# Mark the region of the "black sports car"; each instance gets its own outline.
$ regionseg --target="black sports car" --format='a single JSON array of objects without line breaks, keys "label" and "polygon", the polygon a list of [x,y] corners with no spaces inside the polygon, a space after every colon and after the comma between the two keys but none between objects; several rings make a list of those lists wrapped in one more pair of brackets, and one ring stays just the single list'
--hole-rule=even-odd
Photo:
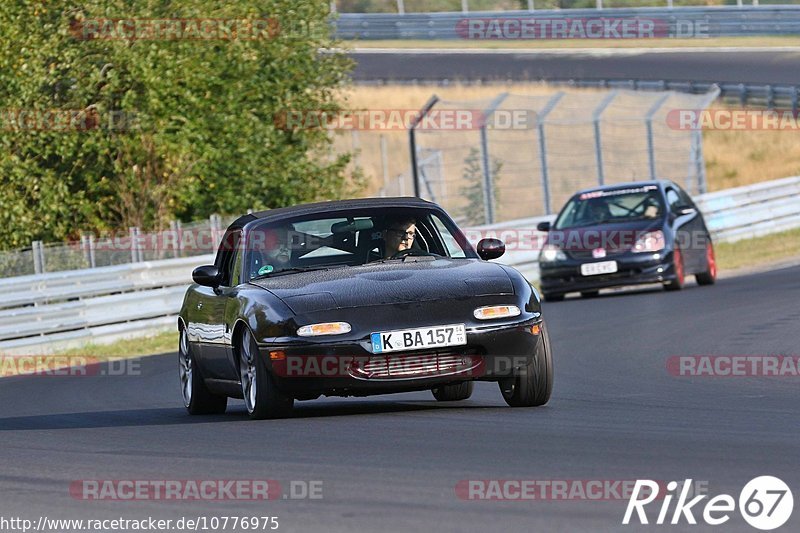
[{"label": "black sports car", "polygon": [[415,198],[386,198],[317,203],[244,215],[227,228],[213,265],[200,266],[193,272],[194,283],[187,291],[178,321],[180,377],[184,403],[191,414],[224,412],[228,397],[243,398],[251,418],[286,416],[296,400],[311,400],[321,395],[358,396],[430,389],[439,401],[463,400],[471,396],[474,380],[498,381],[504,399],[511,407],[544,405],[550,397],[553,375],[550,346],[537,292],[521,274],[510,267],[486,261],[502,256],[506,247],[497,239],[483,239],[475,251],[442,207]]},{"label": "black sports car", "polygon": [[694,275],[698,284],[709,285],[715,283],[717,272],[713,244],[702,215],[687,193],[672,181],[660,180],[588,189],[575,194],[562,209],[552,225],[548,222],[540,223],[538,229],[549,232],[539,256],[541,287],[543,298],[550,301],[563,300],[565,293],[578,291],[585,297],[596,296],[601,288],[639,284],[662,283],[667,290],[681,290],[688,275]]}]

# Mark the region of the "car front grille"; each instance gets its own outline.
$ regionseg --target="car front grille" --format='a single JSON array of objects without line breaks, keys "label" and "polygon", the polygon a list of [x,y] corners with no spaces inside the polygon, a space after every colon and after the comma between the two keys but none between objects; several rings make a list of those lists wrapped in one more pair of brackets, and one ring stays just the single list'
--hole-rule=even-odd
[{"label": "car front grille", "polygon": [[619,248],[617,249],[606,249],[606,255],[600,258],[595,258],[593,254],[593,250],[567,250],[566,252],[571,259],[579,260],[602,261],[608,259],[612,259],[628,251],[628,250]]},{"label": "car front grille", "polygon": [[355,361],[350,367],[349,373],[353,378],[368,380],[396,380],[453,375],[462,375],[466,377],[473,377],[479,375],[483,368],[483,358],[475,355],[449,354],[421,354],[413,355],[375,356],[365,361]]}]

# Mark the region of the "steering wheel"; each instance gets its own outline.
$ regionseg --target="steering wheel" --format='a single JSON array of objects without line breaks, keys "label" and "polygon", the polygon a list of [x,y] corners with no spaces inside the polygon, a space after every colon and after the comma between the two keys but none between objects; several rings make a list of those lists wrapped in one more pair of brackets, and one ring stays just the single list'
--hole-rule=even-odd
[{"label": "steering wheel", "polygon": [[396,252],[390,256],[390,259],[397,259],[405,257],[414,253],[418,251],[411,249],[405,249],[397,252]]},{"label": "steering wheel", "polygon": [[399,251],[390,256],[390,259],[397,259],[402,258],[408,256],[422,256],[441,257],[440,255],[432,252],[412,248]]}]

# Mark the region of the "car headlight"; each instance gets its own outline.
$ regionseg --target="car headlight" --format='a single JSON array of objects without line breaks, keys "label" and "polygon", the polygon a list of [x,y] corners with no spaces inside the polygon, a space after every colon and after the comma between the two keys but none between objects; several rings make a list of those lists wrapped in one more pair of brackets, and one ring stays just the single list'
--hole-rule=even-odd
[{"label": "car headlight", "polygon": [[351,327],[349,323],[343,322],[333,322],[329,323],[321,323],[308,325],[298,328],[297,333],[298,336],[308,337],[312,336],[335,335],[347,333],[351,332]]},{"label": "car headlight", "polygon": [[519,316],[521,312],[517,306],[513,305],[497,305],[495,306],[486,306],[474,309],[474,314],[475,318],[481,320],[486,320]]},{"label": "car headlight", "polygon": [[635,253],[646,253],[657,252],[664,249],[665,245],[665,240],[664,233],[660,230],[644,233],[638,238],[631,251]]},{"label": "car headlight", "polygon": [[543,246],[539,257],[541,262],[545,262],[562,261],[567,259],[567,258],[563,250],[559,247],[555,245],[551,244],[547,244]]}]

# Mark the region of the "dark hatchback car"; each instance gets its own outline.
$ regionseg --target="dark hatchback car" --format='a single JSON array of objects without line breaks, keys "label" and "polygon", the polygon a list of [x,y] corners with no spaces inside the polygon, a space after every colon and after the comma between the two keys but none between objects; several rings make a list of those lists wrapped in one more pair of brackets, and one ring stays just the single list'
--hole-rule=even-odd
[{"label": "dark hatchback car", "polygon": [[242,398],[252,419],[286,416],[296,400],[311,400],[321,395],[354,396],[428,390],[440,401],[464,400],[472,394],[474,380],[498,382],[503,397],[510,406],[544,405],[550,397],[553,375],[550,346],[537,292],[517,270],[488,261],[504,254],[504,244],[496,239],[483,239],[474,250],[452,220],[438,205],[412,198],[382,198],[320,203],[272,210],[240,217],[227,229],[213,265],[199,267],[193,272],[194,283],[187,291],[179,318],[179,370],[184,403],[191,414],[224,412],[228,397]]},{"label": "dark hatchback car", "polygon": [[717,271],[712,240],[702,215],[688,194],[675,183],[665,180],[647,182],[639,182],[589,189],[577,193],[565,204],[552,225],[548,222],[540,223],[538,230],[549,232],[539,257],[542,296],[549,301],[562,300],[567,292],[579,292],[585,297],[597,296],[599,289],[640,284],[662,283],[666,290],[683,289],[687,275],[694,275],[698,285],[709,285],[715,283]]}]

